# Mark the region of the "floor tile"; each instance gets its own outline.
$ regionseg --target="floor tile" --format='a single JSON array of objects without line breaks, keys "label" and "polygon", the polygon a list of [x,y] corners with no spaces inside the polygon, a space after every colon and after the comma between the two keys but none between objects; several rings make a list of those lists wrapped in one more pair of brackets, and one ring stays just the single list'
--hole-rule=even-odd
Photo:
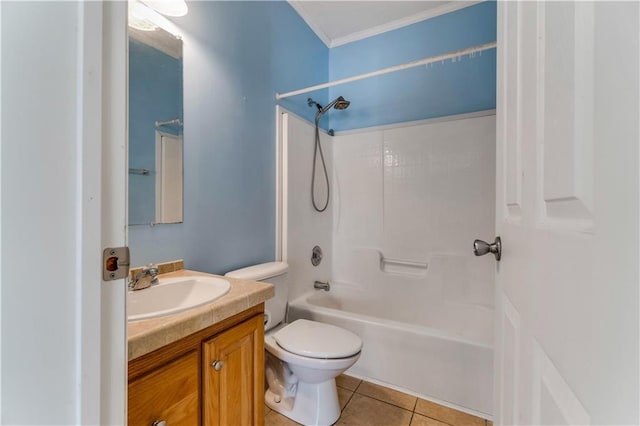
[{"label": "floor tile", "polygon": [[411,421],[410,426],[448,426],[447,424],[431,418],[420,415],[421,414],[414,413],[414,414]]},{"label": "floor tile", "polygon": [[336,382],[337,386],[347,389],[351,391],[355,391],[360,384],[362,380],[343,374],[336,377]]},{"label": "floor tile", "polygon": [[286,417],[275,411],[270,411],[265,417],[265,426],[296,426],[300,424]]},{"label": "floor tile", "polygon": [[485,426],[485,420],[481,418],[446,407],[418,398],[415,410],[416,413],[429,417],[454,426]]},{"label": "floor tile", "polygon": [[337,387],[338,397],[339,402],[341,410],[343,410],[351,398],[354,393],[353,391],[339,387]]},{"label": "floor tile", "polygon": [[270,412],[272,411],[265,403],[264,409],[264,413],[265,417]]},{"label": "floor tile", "polygon": [[336,425],[353,425],[382,426],[409,426],[412,413],[408,411],[387,403],[355,393],[347,405]]},{"label": "floor tile", "polygon": [[385,387],[364,381],[363,381],[357,389],[357,393],[377,399],[397,406],[408,410],[413,411],[416,404],[417,398],[413,396],[404,393]]},{"label": "floor tile", "polygon": [[493,426],[493,422],[488,420],[486,422],[486,426]]}]

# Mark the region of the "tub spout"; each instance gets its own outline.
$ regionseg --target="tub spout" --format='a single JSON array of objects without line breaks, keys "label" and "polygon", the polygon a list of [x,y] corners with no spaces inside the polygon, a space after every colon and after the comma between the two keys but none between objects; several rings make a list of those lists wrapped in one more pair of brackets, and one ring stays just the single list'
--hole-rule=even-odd
[{"label": "tub spout", "polygon": [[314,288],[317,289],[321,289],[327,291],[331,290],[330,289],[330,285],[329,282],[314,281]]}]

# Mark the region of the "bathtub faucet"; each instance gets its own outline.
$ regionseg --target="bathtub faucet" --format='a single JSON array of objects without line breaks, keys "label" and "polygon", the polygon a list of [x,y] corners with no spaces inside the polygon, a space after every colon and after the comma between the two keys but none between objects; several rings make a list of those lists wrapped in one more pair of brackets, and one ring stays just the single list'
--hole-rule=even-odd
[{"label": "bathtub faucet", "polygon": [[329,282],[314,281],[314,288],[317,289],[321,289],[327,291],[331,290],[330,289],[330,285]]}]

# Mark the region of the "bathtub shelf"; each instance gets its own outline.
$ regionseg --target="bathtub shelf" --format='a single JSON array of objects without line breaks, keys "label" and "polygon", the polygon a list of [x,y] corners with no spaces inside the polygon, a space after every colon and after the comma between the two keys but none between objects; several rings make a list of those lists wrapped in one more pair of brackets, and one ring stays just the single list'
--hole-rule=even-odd
[{"label": "bathtub shelf", "polygon": [[380,252],[380,268],[382,272],[389,273],[407,275],[416,276],[420,277],[425,275],[427,270],[427,263],[407,260],[388,258],[384,257]]}]

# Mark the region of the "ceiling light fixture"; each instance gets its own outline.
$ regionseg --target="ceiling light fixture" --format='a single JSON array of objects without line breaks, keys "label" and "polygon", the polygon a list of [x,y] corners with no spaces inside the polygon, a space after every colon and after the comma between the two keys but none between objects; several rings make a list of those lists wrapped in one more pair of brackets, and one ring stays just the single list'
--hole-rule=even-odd
[{"label": "ceiling light fixture", "polygon": [[146,6],[135,0],[130,0],[128,6],[128,23],[130,27],[143,31],[154,31],[159,28],[150,18],[150,10]]},{"label": "ceiling light fixture", "polygon": [[166,16],[175,17],[185,16],[188,12],[188,7],[185,0],[142,0],[143,3],[154,10]]}]

